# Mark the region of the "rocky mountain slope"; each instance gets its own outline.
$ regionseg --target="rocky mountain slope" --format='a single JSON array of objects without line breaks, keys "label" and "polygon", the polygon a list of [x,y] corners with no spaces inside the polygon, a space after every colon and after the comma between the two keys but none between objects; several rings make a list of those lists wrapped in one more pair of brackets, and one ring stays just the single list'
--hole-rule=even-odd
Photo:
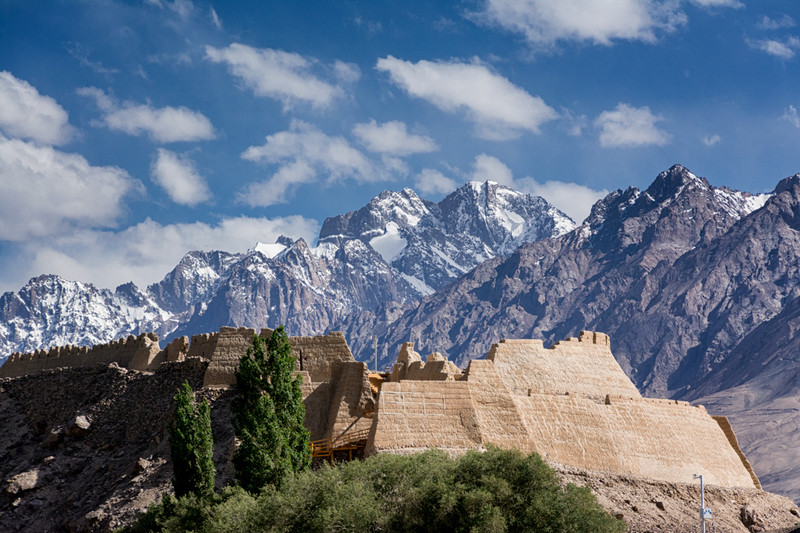
[{"label": "rocky mountain slope", "polygon": [[325,220],[316,246],[282,237],[275,244],[259,244],[246,253],[190,251],[163,280],[142,290],[130,282],[112,291],[50,275],[34,278],[18,292],[0,296],[0,362],[15,351],[27,352],[56,345],[89,345],[154,330],[162,339],[216,330],[221,326],[284,326],[295,335],[323,334],[349,314],[377,308],[400,309],[445,286],[486,259],[513,251],[522,243],[564,234],[575,226],[571,220],[541,198],[520,193],[491,182],[471,182],[437,203],[421,199],[412,189],[382,193],[361,210]]}]

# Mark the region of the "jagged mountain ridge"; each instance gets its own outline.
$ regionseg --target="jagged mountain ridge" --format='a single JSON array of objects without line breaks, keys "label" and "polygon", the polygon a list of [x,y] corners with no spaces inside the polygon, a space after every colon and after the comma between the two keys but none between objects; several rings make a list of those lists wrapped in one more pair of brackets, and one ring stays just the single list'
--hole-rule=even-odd
[{"label": "jagged mountain ridge", "polygon": [[[146,331],[155,331],[163,339],[215,330],[224,325],[276,326],[283,323],[295,335],[322,334],[353,312],[360,312],[384,305],[397,310],[444,286],[486,259],[507,252],[524,242],[559,235],[575,227],[571,220],[541,198],[521,193],[492,182],[471,182],[436,203],[421,199],[412,189],[383,192],[362,209],[325,220],[316,247],[283,237],[273,244],[258,244],[247,253],[193,251],[186,254],[166,278],[142,290],[130,282],[112,291],[50,275],[34,278],[18,292],[0,295],[0,362],[16,350],[26,352],[57,345],[90,345]],[[479,228],[479,236],[463,233],[472,228]]]},{"label": "jagged mountain ridge", "polygon": [[[681,355],[694,347],[667,324],[636,324],[637,317],[646,317],[665,275],[677,260],[697,248],[707,247],[767,201],[768,195],[756,196],[711,185],[679,165],[660,174],[644,192],[634,188],[613,192],[595,205],[583,226],[558,238],[526,244],[506,259],[496,258],[486,262],[433,297],[424,299],[395,322],[386,326],[381,340],[391,355],[403,340],[420,340],[422,349],[438,350],[453,355],[459,363],[484,355],[491,343],[505,337],[559,339],[585,328],[609,332],[622,349],[619,362],[645,393],[666,395],[674,391],[660,375],[671,375],[670,364],[654,357],[659,345],[654,335],[668,339],[669,354]],[[357,354],[365,348],[358,332],[373,319],[355,316],[344,326]],[[660,372],[651,372],[657,365]]]}]

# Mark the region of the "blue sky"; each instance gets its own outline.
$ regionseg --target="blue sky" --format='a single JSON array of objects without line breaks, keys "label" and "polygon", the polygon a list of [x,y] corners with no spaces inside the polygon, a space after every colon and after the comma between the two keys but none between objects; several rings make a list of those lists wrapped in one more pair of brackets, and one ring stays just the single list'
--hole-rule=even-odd
[{"label": "blue sky", "polygon": [[313,240],[324,218],[358,208],[384,189],[412,188],[433,201],[470,179],[491,179],[543,196],[578,220],[584,217],[595,200],[615,188],[646,187],[659,172],[679,162],[713,183],[754,192],[770,191],[779,180],[800,171],[800,4],[794,1],[698,0],[476,0],[462,3],[371,1],[315,2],[209,2],[197,0],[69,1],[0,0],[0,291],[17,290],[33,275],[52,273],[110,288],[130,280],[142,286],[160,279],[190,249],[242,251],[283,234]]}]

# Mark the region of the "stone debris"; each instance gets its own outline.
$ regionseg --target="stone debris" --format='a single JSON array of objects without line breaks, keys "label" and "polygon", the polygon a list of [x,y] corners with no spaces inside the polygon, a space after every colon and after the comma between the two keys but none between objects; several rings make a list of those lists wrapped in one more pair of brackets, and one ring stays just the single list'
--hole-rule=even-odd
[{"label": "stone debris", "polygon": [[6,481],[7,486],[6,487],[5,492],[10,495],[15,495],[36,489],[40,481],[40,475],[38,470],[34,469],[16,475]]},{"label": "stone debris", "polygon": [[87,416],[83,415],[76,415],[71,421],[64,432],[69,437],[78,438],[82,438],[88,435],[91,428],[91,423]]}]

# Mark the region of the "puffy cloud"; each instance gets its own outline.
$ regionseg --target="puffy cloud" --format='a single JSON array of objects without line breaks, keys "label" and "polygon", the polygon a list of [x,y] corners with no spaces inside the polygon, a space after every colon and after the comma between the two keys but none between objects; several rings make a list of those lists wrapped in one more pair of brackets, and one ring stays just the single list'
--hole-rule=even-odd
[{"label": "puffy cloud", "polygon": [[[559,41],[587,41],[595,44],[610,45],[615,40],[655,42],[659,31],[669,32],[686,23],[686,16],[679,8],[679,2],[671,1],[641,0],[486,0],[484,11],[478,15],[479,19],[499,26],[508,31],[522,34],[532,45],[548,47]],[[731,4],[731,0],[695,0],[701,4]]]},{"label": "puffy cloud", "polygon": [[670,141],[670,135],[659,129],[655,124],[664,119],[659,115],[654,115],[647,106],[636,108],[620,102],[614,110],[602,112],[595,120],[595,126],[600,129],[600,144],[604,147],[633,147],[651,145],[663,146]]},{"label": "puffy cloud", "polygon": [[417,174],[415,181],[415,189],[424,194],[445,194],[453,191],[457,188],[458,184],[455,180],[447,177],[438,170],[426,168]]},{"label": "puffy cloud", "polygon": [[355,83],[361,78],[361,72],[358,66],[353,63],[349,63],[338,60],[334,62],[333,68],[335,75],[338,79],[344,83]]},{"label": "puffy cloud", "polygon": [[579,224],[589,215],[592,206],[599,200],[607,195],[609,191],[605,189],[597,190],[576,183],[551,180],[541,183],[529,177],[515,180],[515,185],[518,190],[543,197],[552,204]]},{"label": "puffy cloud", "polygon": [[266,206],[286,201],[297,185],[316,181],[319,175],[324,175],[329,180],[353,179],[358,182],[368,182],[386,178],[387,173],[384,169],[376,167],[362,152],[351,146],[345,138],[338,136],[329,136],[310,124],[297,120],[293,120],[288,130],[268,135],[264,145],[249,147],[242,155],[243,159],[278,166],[277,170],[267,181],[251,185],[238,196],[240,200],[252,206]]},{"label": "puffy cloud", "polygon": [[123,210],[122,200],[125,195],[142,189],[142,185],[121,168],[92,166],[82,155],[61,152],[51,147],[44,147],[16,139],[6,139],[0,136],[0,241],[22,241],[32,238],[67,233],[77,228],[114,227]]},{"label": "puffy cloud", "polygon": [[[224,63],[236,77],[240,78],[256,95],[277,99],[283,103],[284,109],[288,109],[298,102],[310,103],[314,107],[327,107],[337,98],[344,97],[344,91],[339,87],[321,80],[312,73],[312,67],[318,62],[295,53],[271,49],[259,49],[234,42],[226,48],[205,47],[206,58],[215,63]],[[350,81],[357,78],[358,70],[346,63],[338,62],[332,67],[339,76],[348,77]]]},{"label": "puffy cloud", "polygon": [[479,154],[475,159],[472,172],[468,178],[477,181],[495,181],[519,191],[542,197],[580,224],[589,214],[594,203],[608,194],[607,189],[595,190],[583,185],[575,183],[550,180],[541,183],[531,177],[515,178],[511,169],[496,157],[485,154]]},{"label": "puffy cloud", "polygon": [[711,135],[704,135],[702,139],[703,144],[708,147],[711,147],[717,144],[721,141],[721,137],[717,134]]},{"label": "puffy cloud", "polygon": [[431,137],[409,134],[405,123],[398,121],[391,121],[378,125],[374,119],[369,122],[356,124],[353,130],[354,134],[367,149],[374,152],[399,156],[404,156],[419,153],[424,153],[436,151],[438,147]]},{"label": "puffy cloud", "polygon": [[68,114],[53,98],[41,95],[34,87],[27,82],[17,78],[7,71],[0,71],[0,129],[10,136],[32,140],[43,144],[58,145],[64,144],[72,138],[74,131],[68,122]]},{"label": "puffy cloud", "polygon": [[150,171],[152,179],[162,187],[173,201],[180,204],[192,206],[208,200],[211,195],[204,179],[198,174],[193,161],[168,150],[158,149],[156,156],[152,163]]},{"label": "puffy cloud", "polygon": [[782,59],[792,59],[800,48],[800,38],[791,36],[782,41],[772,39],[760,40],[747,40],[748,44],[753,48]]},{"label": "puffy cloud", "polygon": [[784,14],[782,17],[773,19],[765,15],[762,18],[756,25],[759,29],[766,30],[775,30],[794,27],[796,23],[794,19],[788,15]]},{"label": "puffy cloud", "polygon": [[298,159],[287,163],[279,167],[277,171],[267,180],[250,184],[238,195],[239,200],[252,206],[267,206],[287,202],[298,185],[316,181],[317,172],[308,161]]},{"label": "puffy cloud", "polygon": [[91,282],[100,287],[111,288],[131,280],[141,287],[159,280],[172,269],[186,252],[193,250],[223,250],[231,252],[243,252],[258,242],[274,242],[280,234],[313,242],[320,226],[317,221],[299,216],[272,219],[249,217],[225,218],[214,224],[200,222],[164,225],[149,219],[120,231],[82,230],[53,239],[23,243],[19,245],[19,263],[11,270],[0,275],[0,283],[8,290],[17,289],[34,272],[54,273],[69,279]]},{"label": "puffy cloud", "polygon": [[92,87],[78,88],[78,94],[89,97],[94,98],[103,115],[101,122],[107,128],[136,136],[146,134],[155,142],[164,143],[215,139],[214,129],[209,119],[202,114],[191,110],[185,107],[174,107],[154,108],[150,105],[136,104],[129,102],[124,102],[121,106],[99,89]]},{"label": "puffy cloud", "polygon": [[470,178],[475,181],[482,181],[491,180],[510,187],[514,186],[513,174],[510,168],[497,158],[486,154],[479,154],[476,158],[473,164],[473,171]]},{"label": "puffy cloud", "polygon": [[444,62],[434,62],[423,60],[414,63],[389,56],[378,60],[376,68],[381,71],[388,72],[393,82],[405,90],[408,94],[428,101],[444,111],[452,113],[465,112],[478,127],[478,134],[483,138],[497,140],[517,137],[524,131],[539,133],[539,125],[558,117],[557,113],[539,97],[533,96],[480,63]]}]

